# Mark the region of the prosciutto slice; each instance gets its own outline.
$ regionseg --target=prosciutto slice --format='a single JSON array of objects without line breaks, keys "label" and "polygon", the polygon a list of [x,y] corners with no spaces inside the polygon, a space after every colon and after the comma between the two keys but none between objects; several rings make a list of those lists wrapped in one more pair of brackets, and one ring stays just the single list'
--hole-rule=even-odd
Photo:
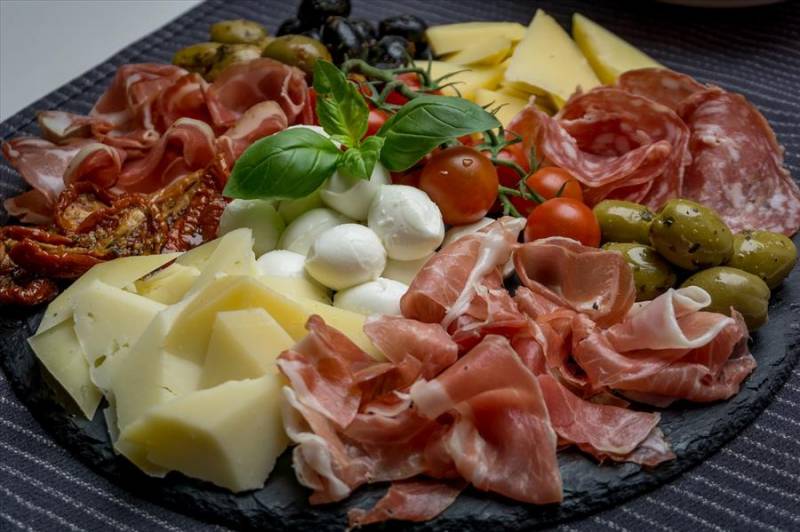
[{"label": "prosciutto slice", "polygon": [[357,527],[377,523],[394,519],[415,522],[427,521],[439,515],[451,505],[464,488],[463,483],[427,480],[397,481],[391,485],[385,496],[378,501],[371,510],[353,509],[348,512],[349,527]]}]

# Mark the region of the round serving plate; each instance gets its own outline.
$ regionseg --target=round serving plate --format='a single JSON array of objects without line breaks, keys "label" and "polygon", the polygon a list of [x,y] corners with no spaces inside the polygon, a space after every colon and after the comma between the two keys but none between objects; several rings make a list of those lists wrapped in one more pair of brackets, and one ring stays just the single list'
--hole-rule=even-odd
[{"label": "round serving plate", "polygon": [[[702,405],[678,403],[662,411],[662,427],[678,458],[649,471],[633,464],[599,464],[577,452],[567,451],[559,455],[564,484],[564,501],[561,505],[533,506],[469,489],[439,518],[423,524],[387,523],[379,527],[385,529],[449,530],[526,529],[549,525],[603,509],[656,487],[704,460],[754,420],[787,378],[800,356],[800,269],[796,268],[780,289],[775,290],[770,305],[770,322],[754,335],[750,345],[759,365],[744,383],[739,394],[727,401]],[[296,483],[288,451],[282,456],[264,488],[239,495],[174,473],[161,480],[148,477],[121,457],[114,455],[101,411],[91,421],[85,420],[38,362],[25,341],[36,329],[43,309],[0,309],[0,364],[17,396],[49,434],[81,462],[132,493],[198,519],[243,529],[342,530],[346,524],[346,509],[369,506],[385,492],[386,484],[361,488],[343,503],[315,507],[307,504],[308,491]],[[791,35],[792,12],[785,18],[781,5],[744,12],[695,11],[663,4],[635,2],[602,3],[576,0],[553,0],[536,2],[568,28],[570,14],[579,11],[635,43],[668,66],[747,95],[773,122],[779,138],[793,130],[796,115],[780,104],[780,95],[797,87],[800,65],[797,53],[784,65],[781,57],[795,49],[784,37],[763,49],[763,36],[773,34]],[[296,8],[296,0],[279,0],[266,11],[263,2],[244,3],[213,0],[145,39],[0,126],[0,137],[35,134],[35,110],[53,108],[85,113],[110,80],[116,67],[127,62],[168,61],[175,49],[204,39],[210,22],[234,18],[255,18],[274,28]],[[503,0],[488,5],[480,0],[408,0],[401,5],[385,0],[355,2],[354,14],[376,20],[402,11],[420,14],[431,24],[480,19],[515,20],[526,23],[532,15],[532,3]],[[0,196],[11,196],[21,189],[19,176],[0,162]],[[800,146],[787,148],[787,162],[797,176]],[[699,14],[690,20],[686,13]]]}]

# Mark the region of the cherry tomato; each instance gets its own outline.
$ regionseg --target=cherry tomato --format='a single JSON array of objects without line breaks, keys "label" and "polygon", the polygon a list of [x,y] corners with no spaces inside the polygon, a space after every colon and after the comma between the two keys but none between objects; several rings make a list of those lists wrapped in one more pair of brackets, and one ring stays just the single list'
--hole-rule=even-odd
[{"label": "cherry tomato", "polygon": [[571,238],[580,242],[585,245],[595,247],[599,246],[601,237],[599,224],[592,210],[582,202],[574,198],[566,197],[559,197],[545,201],[540,205],[528,216],[524,236],[526,242],[546,237],[559,236]]},{"label": "cherry tomato", "polygon": [[404,172],[391,172],[391,178],[392,184],[396,184],[417,187],[415,188],[420,188],[420,179],[423,168],[423,166],[416,166]]},{"label": "cherry tomato", "polygon": [[441,210],[445,223],[453,225],[460,225],[474,222],[485,216],[497,198],[499,181],[496,169],[489,159],[473,148],[462,146],[454,146],[436,153],[424,167],[420,181],[420,188],[426,192]]},{"label": "cherry tomato", "polygon": [[[528,161],[524,155],[521,142],[509,146],[499,152],[497,158],[503,160],[508,160],[515,163],[521,167],[524,171],[528,171]],[[520,176],[518,172],[512,168],[497,163],[496,168],[498,175],[500,185],[516,189],[520,180]],[[509,198],[518,210],[522,211],[519,204],[533,204],[533,203],[517,197],[509,196]],[[498,199],[492,208],[490,212],[500,212],[502,209],[502,204]],[[532,205],[524,214],[532,210]]]},{"label": "cherry tomato", "polygon": [[[318,125],[318,119],[316,113],[316,105],[317,97],[316,92],[314,88],[310,88],[307,92],[307,97],[306,108],[310,110],[308,114],[308,118],[305,120],[309,121],[309,125]],[[304,111],[304,116],[306,116]]]},{"label": "cherry tomato", "polygon": [[[403,82],[408,87],[413,90],[419,90],[421,86],[420,80],[418,75],[412,72],[397,74],[396,79]],[[386,97],[386,102],[398,105],[403,105],[409,100],[404,96],[395,90]]]},{"label": "cherry tomato", "polygon": [[[572,177],[566,170],[556,167],[545,167],[538,170],[526,179],[526,183],[529,188],[537,193],[546,200],[555,198],[559,191],[561,191],[560,197],[568,197],[583,202],[582,190],[579,182]],[[523,216],[528,216],[538,205],[536,202],[518,197],[511,196],[510,199],[512,203]]]},{"label": "cherry tomato", "polygon": [[388,118],[388,114],[384,111],[380,109],[370,109],[368,117],[368,125],[367,130],[365,137],[371,136],[376,134],[384,124]]}]

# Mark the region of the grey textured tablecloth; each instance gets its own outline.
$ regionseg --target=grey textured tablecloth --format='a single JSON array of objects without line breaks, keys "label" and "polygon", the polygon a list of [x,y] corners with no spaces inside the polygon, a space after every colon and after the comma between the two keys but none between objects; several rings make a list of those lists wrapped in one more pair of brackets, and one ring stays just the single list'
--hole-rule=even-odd
[{"label": "grey textured tablecloth", "polygon": [[[504,19],[528,22],[536,7],[543,7],[566,25],[572,12],[579,10],[639,46],[666,65],[747,95],[770,120],[787,152],[787,165],[796,179],[800,174],[800,7],[795,3],[738,11],[702,11],[646,2],[528,1],[355,1],[354,14],[375,20],[391,14],[410,12],[420,14],[430,23],[476,19]],[[707,461],[668,484],[617,507],[559,526],[564,530],[800,530],[800,369],[795,368],[786,384],[756,421]],[[0,372],[0,530],[203,530],[216,528],[139,499],[107,482],[56,445],[26,411]],[[243,17],[264,20],[272,30],[295,10],[296,0],[250,2],[210,0],[0,124],[0,140],[35,131],[35,109],[58,109],[86,113],[122,63],[168,60],[177,48],[206,39],[209,25],[216,20]],[[23,190],[21,181],[4,163],[0,167],[0,193],[4,198]],[[791,282],[800,282],[800,275],[795,271]]]}]

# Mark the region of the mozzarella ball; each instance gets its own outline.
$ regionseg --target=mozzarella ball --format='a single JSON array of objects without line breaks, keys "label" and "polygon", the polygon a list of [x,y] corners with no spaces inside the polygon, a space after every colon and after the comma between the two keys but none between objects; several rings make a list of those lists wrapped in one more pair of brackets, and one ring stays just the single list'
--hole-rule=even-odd
[{"label": "mozzarella ball", "polygon": [[336,307],[366,315],[378,314],[391,315],[401,315],[400,300],[408,289],[408,285],[392,280],[381,277],[373,281],[368,282],[340,291],[335,295],[333,304]]},{"label": "mozzarella ball", "polygon": [[321,198],[325,205],[355,220],[362,221],[367,219],[370,206],[380,187],[391,183],[390,173],[377,161],[369,180],[347,177],[337,172],[323,184],[320,190]]},{"label": "mozzarella ball", "polygon": [[306,256],[312,244],[320,234],[333,227],[353,221],[334,211],[324,208],[317,208],[304,213],[287,226],[279,242],[279,248],[289,250]]},{"label": "mozzarella ball", "polygon": [[447,230],[442,246],[443,248],[451,243],[456,241],[462,237],[476,232],[495,221],[494,219],[485,217],[473,223],[464,225],[454,226]]},{"label": "mozzarella ball", "polygon": [[368,216],[368,225],[379,236],[385,247],[389,258],[396,260],[413,260],[423,258],[439,247],[444,237],[444,224],[440,210],[425,192],[414,187],[402,185],[384,185],[379,190],[370,208]]},{"label": "mozzarella ball", "polygon": [[305,270],[305,256],[288,250],[273,250],[259,257],[256,263],[259,274],[280,277],[303,278],[307,277]]},{"label": "mozzarella ball", "polygon": [[278,205],[277,211],[288,225],[303,214],[313,209],[323,207],[319,188],[307,196],[295,199],[281,200]]},{"label": "mozzarella ball", "polygon": [[387,260],[387,264],[382,275],[385,278],[397,281],[405,284],[410,285],[417,274],[427,262],[436,253],[432,253],[420,259],[408,261],[399,261],[392,259]]},{"label": "mozzarella ball", "polygon": [[316,280],[325,286],[338,290],[342,290],[378,278],[384,270],[386,263],[386,251],[375,233],[364,225],[349,223],[334,227],[320,234],[314,241],[308,253],[305,263],[306,271]]},{"label": "mozzarella ball", "polygon": [[285,228],[285,224],[283,220],[278,214],[271,201],[255,199],[251,200],[235,199],[226,205],[219,222],[218,235],[222,236],[236,229],[247,227],[252,229],[254,241],[253,250],[257,256],[272,250],[277,246],[280,237]]}]

